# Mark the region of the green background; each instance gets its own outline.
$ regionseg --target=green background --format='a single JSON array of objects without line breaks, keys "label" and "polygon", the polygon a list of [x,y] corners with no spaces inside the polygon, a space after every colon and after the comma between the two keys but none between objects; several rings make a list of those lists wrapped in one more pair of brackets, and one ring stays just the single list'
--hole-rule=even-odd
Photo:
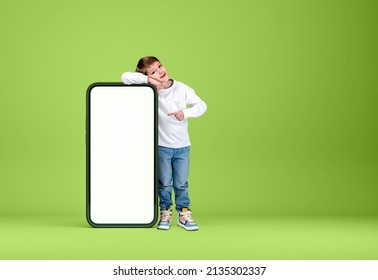
[{"label": "green background", "polygon": [[[74,1],[3,1],[0,5],[0,83],[0,168],[0,259],[319,259],[378,259],[378,254],[378,177],[377,82],[378,72],[377,1],[242,1]],[[156,55],[166,67],[172,77],[191,86],[208,105],[208,110],[202,118],[190,120],[189,130],[192,140],[190,182],[193,216],[200,226],[200,232],[188,233],[174,226],[170,232],[161,232],[154,229],[91,229],[85,221],[85,91],[92,82],[118,81],[124,71],[133,71],[139,58],[147,55]]]}]

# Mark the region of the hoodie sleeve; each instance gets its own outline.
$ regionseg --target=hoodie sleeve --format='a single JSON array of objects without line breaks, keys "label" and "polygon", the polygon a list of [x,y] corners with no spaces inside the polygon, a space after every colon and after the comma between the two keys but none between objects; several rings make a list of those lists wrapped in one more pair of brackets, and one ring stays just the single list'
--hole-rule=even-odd
[{"label": "hoodie sleeve", "polygon": [[126,72],[122,74],[121,79],[124,84],[137,84],[148,83],[148,76],[145,75],[141,73],[135,72]]},{"label": "hoodie sleeve", "polygon": [[194,90],[188,87],[186,95],[186,104],[190,107],[188,108],[183,110],[184,115],[185,119],[189,118],[190,117],[198,117],[202,115],[206,112],[207,108],[207,107],[206,103],[197,96]]}]

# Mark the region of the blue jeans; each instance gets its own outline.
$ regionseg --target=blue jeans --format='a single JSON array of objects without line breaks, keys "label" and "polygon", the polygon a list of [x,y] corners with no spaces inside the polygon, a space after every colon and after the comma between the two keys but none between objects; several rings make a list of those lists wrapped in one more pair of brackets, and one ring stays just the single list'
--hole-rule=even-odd
[{"label": "blue jeans", "polygon": [[190,146],[181,148],[170,148],[158,146],[158,192],[160,200],[160,209],[169,209],[172,204],[172,200],[171,196],[173,187],[175,196],[176,210],[180,211],[184,208],[189,208],[190,202],[188,192],[188,182],[187,182],[189,174],[189,160]]}]

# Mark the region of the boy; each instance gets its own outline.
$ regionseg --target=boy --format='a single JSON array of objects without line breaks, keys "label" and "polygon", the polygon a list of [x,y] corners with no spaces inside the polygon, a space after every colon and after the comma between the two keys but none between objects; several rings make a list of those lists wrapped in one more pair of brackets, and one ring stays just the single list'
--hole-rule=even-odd
[{"label": "boy", "polygon": [[182,83],[169,78],[169,75],[166,69],[156,57],[148,56],[140,59],[137,65],[136,72],[127,72],[121,75],[122,80],[124,84],[143,83],[149,83],[154,85],[158,92],[158,114],[159,118],[158,139],[158,191],[160,202],[160,219],[157,229],[168,230],[170,226],[172,217],[172,212],[170,208],[172,204],[171,194],[173,186],[175,196],[176,208],[178,212],[178,225],[187,230],[199,230],[198,226],[191,217],[190,202],[188,191],[189,158],[190,146],[191,145],[187,128],[188,124],[187,119],[191,117],[198,117],[205,113],[207,107],[205,103],[195,94],[194,90]]}]

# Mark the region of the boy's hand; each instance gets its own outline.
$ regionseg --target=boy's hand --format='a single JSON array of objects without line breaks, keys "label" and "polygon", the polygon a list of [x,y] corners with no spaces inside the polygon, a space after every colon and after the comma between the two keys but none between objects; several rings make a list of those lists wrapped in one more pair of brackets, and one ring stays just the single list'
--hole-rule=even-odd
[{"label": "boy's hand", "polygon": [[173,116],[179,121],[185,120],[184,119],[184,114],[182,110],[179,110],[181,111],[169,113],[168,116],[174,115]]},{"label": "boy's hand", "polygon": [[148,78],[147,82],[155,86],[158,92],[163,88],[162,83],[159,81],[153,78],[149,77]]}]

